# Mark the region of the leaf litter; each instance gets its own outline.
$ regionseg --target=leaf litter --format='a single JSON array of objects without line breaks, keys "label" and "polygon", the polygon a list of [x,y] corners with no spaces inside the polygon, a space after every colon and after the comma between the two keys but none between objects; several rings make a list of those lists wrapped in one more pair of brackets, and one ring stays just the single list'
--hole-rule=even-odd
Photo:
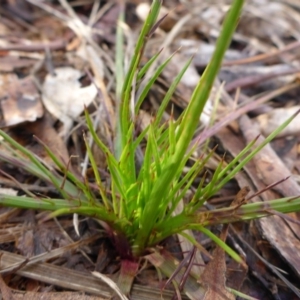
[{"label": "leaf litter", "polygon": [[[117,3],[108,2],[101,4],[87,1],[84,5],[74,6],[75,15],[65,0],[52,4],[31,0],[23,3],[6,1],[0,11],[5,13],[1,19],[0,58],[1,78],[14,78],[14,85],[1,88],[1,125],[8,128],[10,134],[48,163],[47,156],[38,142],[31,137],[35,135],[54,150],[67,163],[72,155],[72,166],[80,175],[84,154],[82,132],[86,127],[80,115],[84,106],[96,105],[100,112],[99,131],[108,144],[112,140],[110,126],[114,117],[113,79],[114,66],[114,33],[119,7]],[[232,44],[226,55],[218,80],[226,82],[216,109],[214,124],[201,122],[208,129],[202,135],[211,139],[210,145],[219,144],[227,154],[233,156],[257,135],[268,133],[270,120],[261,121],[264,113],[270,116],[278,109],[280,115],[287,116],[290,110],[296,109],[299,77],[299,32],[300,8],[296,1],[252,1],[247,2]],[[181,63],[195,53],[194,62],[172,98],[174,116],[184,108],[198,79],[212,54],[222,19],[230,1],[212,1],[199,4],[198,1],[180,2],[170,0],[164,2],[164,10],[169,14],[147,46],[146,55],[150,57],[164,45],[162,59],[177,50],[175,57],[157,81],[143,107],[144,119],[151,118],[159,104],[162,96],[180,69]],[[238,224],[229,229],[227,242],[243,249],[249,272],[243,276],[241,292],[260,299],[292,299],[292,294],[297,292],[300,270],[299,245],[299,215],[291,214],[292,221],[279,215],[246,224]],[[51,264],[42,263],[18,269],[18,265],[27,260],[15,254],[22,240],[26,239],[26,233],[31,235],[28,246],[32,249],[35,241],[50,253],[62,246],[55,237],[49,245],[36,230],[29,231],[28,219],[38,220],[43,216],[32,213],[30,218],[22,211],[1,208],[1,230],[6,238],[1,240],[1,269],[17,264],[13,273],[40,281],[39,291],[56,292],[56,286],[109,297],[110,292],[101,286],[102,294],[90,287],[92,266],[76,248],[79,241],[67,255],[77,252],[81,255],[77,263],[71,267],[77,271],[68,272],[69,282],[80,283],[80,272],[85,275],[86,284],[76,286],[68,283],[63,277],[55,281],[55,274],[62,274],[64,265],[69,265],[63,250],[47,258]],[[217,205],[229,205],[221,197],[226,197],[232,200],[241,188],[249,186],[252,193],[290,175],[290,179],[258,196],[264,200],[274,199],[277,194],[284,196],[299,195],[298,175],[299,171],[299,127],[295,120],[293,131],[285,135],[283,145],[292,140],[296,146],[293,163],[287,169],[279,154],[283,147],[275,143],[267,147],[237,176],[236,180],[223,189]],[[226,287],[235,287],[234,275],[241,274],[236,265],[220,254],[210,241],[205,244],[202,236],[197,236],[213,257],[210,263],[208,257],[201,253],[197,264],[209,263],[203,276],[209,281],[213,279],[209,272],[217,263],[224,276],[216,277],[216,288],[226,294],[223,281],[227,281]],[[133,42],[141,23],[136,20],[142,17],[140,6],[147,3],[140,1],[129,1],[126,10],[126,22],[128,26],[128,52],[130,56],[130,38]],[[25,174],[10,169],[1,162],[1,168],[30,190],[40,191],[50,197],[55,195],[55,191]],[[257,252],[284,270],[284,280],[279,276],[275,279],[276,272],[257,258],[253,259],[250,250],[233,237],[236,231]],[[88,220],[80,220],[79,229],[82,238],[98,233],[100,228]],[[109,257],[103,272],[112,279],[119,261],[113,257]],[[84,250],[91,258],[99,260],[99,244],[90,242]],[[67,218],[60,218],[61,223],[73,240],[79,240]],[[2,187],[21,188],[13,181],[4,176]],[[149,288],[150,299],[157,299],[162,291]],[[69,87],[68,97],[59,95],[60,86]],[[67,75],[60,76],[60,70],[73,70],[73,81]],[[43,224],[45,233],[57,225],[48,221]],[[30,92],[21,88],[23,80],[30,80]],[[47,83],[56,78],[57,82],[53,90],[48,89]],[[71,130],[75,132],[67,143],[62,140]],[[266,124],[264,128],[255,127],[255,119]],[[218,161],[223,154],[220,150],[212,159]],[[216,98],[211,95],[210,106],[214,107]],[[47,276],[41,276],[39,269],[42,265]],[[165,119],[169,118],[171,107],[165,111]],[[133,289],[142,289],[137,279]],[[181,249],[185,257],[191,247]],[[1,293],[9,293],[1,282]],[[16,289],[23,289],[20,282],[13,285]],[[171,299],[172,294],[164,293],[165,299]],[[217,94],[220,87],[216,84],[213,93]],[[4,276],[4,283],[10,285],[9,278]],[[211,161],[208,168],[208,173],[215,164]],[[61,236],[62,243],[72,244]],[[41,106],[40,95],[44,102],[45,110]],[[291,150],[287,150],[286,157],[292,156]],[[132,298],[141,299],[133,292]],[[182,240],[171,243],[183,244]],[[104,157],[99,155],[100,164]],[[73,121],[77,125],[72,129]],[[55,103],[60,98],[63,102]]]}]

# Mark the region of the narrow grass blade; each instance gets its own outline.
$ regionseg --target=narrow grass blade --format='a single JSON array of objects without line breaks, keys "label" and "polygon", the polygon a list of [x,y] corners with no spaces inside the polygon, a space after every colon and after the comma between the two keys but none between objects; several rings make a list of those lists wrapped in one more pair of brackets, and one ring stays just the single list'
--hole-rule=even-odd
[{"label": "narrow grass blade", "polygon": [[[40,162],[39,158],[22,146],[12,139],[6,134],[0,130],[0,135],[10,144],[16,148],[21,153],[19,153],[10,147],[12,153],[15,153],[16,156],[9,155],[4,152],[0,152],[0,159],[9,163],[15,166],[23,169],[31,174],[36,176],[46,182],[53,184],[60,193],[67,199],[71,199],[74,197],[79,197],[81,201],[88,201],[86,197],[82,193],[81,189],[69,181],[65,179],[54,170],[50,169],[41,162]],[[71,176],[75,179],[79,182],[74,175]],[[48,148],[48,152],[51,153],[51,152]],[[53,153],[49,156],[54,156]]]},{"label": "narrow grass blade", "polygon": [[154,123],[155,128],[160,123],[164,112],[171,98],[183,76],[190,65],[193,59],[193,57],[186,62],[186,63],[180,72],[174,79],[171,84],[164,98],[161,103],[157,112],[156,117]]},{"label": "narrow grass blade", "polygon": [[158,14],[162,4],[160,0],[153,0],[150,10],[152,11],[148,15],[145,21],[138,39],[131,62],[129,68],[125,77],[122,92],[119,114],[119,126],[121,134],[122,148],[126,146],[126,135],[130,126],[130,95],[133,82],[134,78],[137,73],[141,57],[142,57],[145,45],[150,34],[152,27],[154,26],[158,16]]},{"label": "narrow grass blade", "polygon": [[243,0],[234,0],[230,9],[225,18],[220,35],[216,43],[215,50],[209,64],[205,70],[201,78],[192,95],[191,99],[182,119],[178,133],[178,139],[177,152],[173,159],[176,161],[180,161],[184,155],[188,146],[189,142],[192,138],[199,121],[200,116],[203,110],[205,104],[209,96],[212,86],[221,66],[222,60],[230,42],[240,15],[244,2]]},{"label": "narrow grass blade", "polygon": [[150,58],[148,62],[144,65],[138,73],[137,78],[137,82],[139,82],[147,72],[153,63],[156,61],[163,49],[160,50],[160,51]]},{"label": "narrow grass blade", "polygon": [[204,227],[195,225],[193,226],[192,226],[194,230],[196,230],[200,231],[210,238],[212,240],[220,247],[233,259],[237,262],[243,265],[245,264],[244,260],[232,249],[223,241],[214,234],[211,231]]},{"label": "narrow grass blade", "polygon": [[56,188],[67,198],[67,195],[64,190],[61,189],[60,184],[60,180],[56,177],[58,176],[53,175],[53,170],[52,172],[40,162],[40,161],[33,153],[22,146],[4,132],[0,130],[0,134],[4,139],[6,141],[11,145],[14,147],[27,157],[40,171],[40,172],[44,173],[47,178],[49,178]]},{"label": "narrow grass blade", "polygon": [[99,188],[99,192],[102,198],[102,200],[106,209],[109,211],[111,208],[109,201],[106,195],[104,186],[103,186],[96,162],[88,143],[84,134],[84,139],[88,155],[92,167],[96,182]]},{"label": "narrow grass blade", "polygon": [[[116,100],[117,114],[120,115],[121,105],[122,91],[123,87],[125,70],[124,69],[124,56],[123,29],[122,25],[125,19],[124,12],[124,3],[119,3],[120,9],[117,26],[116,37],[116,52],[115,56],[116,66],[115,74],[116,78]],[[117,158],[120,157],[122,150],[122,137],[121,126],[119,118],[117,118],[117,124],[115,124],[116,128],[116,137],[114,143],[114,153]]]},{"label": "narrow grass blade", "polygon": [[163,170],[160,179],[156,181],[145,208],[141,217],[141,229],[137,236],[135,244],[136,245],[135,250],[139,248],[143,249],[146,245],[157,218],[158,213],[157,208],[160,204],[161,196],[165,193],[165,189],[169,189],[172,181],[178,174],[179,166],[184,157],[199,121],[199,119],[209,95],[211,88],[220,68],[223,57],[236,27],[232,25],[237,23],[244,1],[240,0],[235,0],[232,5],[224,21],[221,33],[217,42],[216,48],[211,61],[205,71],[196,87],[186,111],[185,111],[176,136],[177,141],[175,154],[167,161]]},{"label": "narrow grass blade", "polygon": [[[86,182],[84,182],[84,178],[78,179],[75,174],[70,171],[67,166],[60,161],[54,154],[48,146],[40,140],[38,139],[39,143],[41,143],[49,156],[56,165],[64,174],[63,182],[62,183],[59,190],[62,194],[63,196],[65,191],[67,191],[67,190],[64,185],[70,185],[70,183],[75,186],[76,186],[77,191],[79,191],[86,197],[87,201],[87,202],[92,201],[93,201],[94,196],[89,187],[89,184]],[[57,178],[61,177],[58,174]],[[65,179],[69,179],[69,181],[67,180]]]},{"label": "narrow grass blade", "polygon": [[152,88],[154,83],[165,68],[171,60],[173,58],[174,54],[172,54],[168,59],[159,66],[150,79],[146,84],[142,91],[139,94],[137,102],[135,106],[135,113],[137,114],[139,110],[141,105],[146,97],[149,93],[150,89]]},{"label": "narrow grass blade", "polygon": [[[267,137],[266,137],[264,141],[253,150],[243,159],[237,165],[228,175],[224,177],[224,176],[221,172],[219,177],[222,178],[221,182],[217,185],[213,191],[214,192],[218,191],[218,190],[232,178],[234,177],[236,173],[240,171],[259,151],[269,143],[291,122],[295,117],[295,116],[299,114],[299,111],[289,118]],[[249,146],[245,148],[249,149]],[[238,156],[241,157],[241,155]]]}]

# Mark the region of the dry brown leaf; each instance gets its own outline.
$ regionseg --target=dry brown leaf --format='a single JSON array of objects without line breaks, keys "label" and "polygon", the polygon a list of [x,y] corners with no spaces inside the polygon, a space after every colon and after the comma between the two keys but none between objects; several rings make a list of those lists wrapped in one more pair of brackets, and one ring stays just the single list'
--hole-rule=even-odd
[{"label": "dry brown leaf", "polygon": [[15,300],[15,298],[12,293],[11,289],[7,286],[1,275],[0,276],[0,295],[1,295],[3,300]]},{"label": "dry brown leaf", "polygon": [[46,163],[50,166],[57,167],[47,153],[44,147],[41,143],[35,141],[32,137],[35,136],[47,146],[49,147],[56,157],[61,160],[66,166],[69,160],[69,156],[67,148],[65,143],[53,127],[52,122],[50,117],[47,113],[45,116],[41,118],[34,122],[29,122],[22,125],[22,127],[17,126],[17,127],[11,129],[10,132],[11,137],[13,138],[22,145],[42,159]]},{"label": "dry brown leaf", "polygon": [[[33,123],[26,124],[26,130],[43,142],[47,146],[48,146],[55,156],[60,159],[63,163],[67,164],[69,160],[69,154],[65,143],[54,128],[53,129],[52,122],[47,114],[42,118]],[[45,151],[44,146],[39,143],[35,144],[35,148],[31,147],[30,150],[31,150],[50,165],[54,165],[52,160]]]},{"label": "dry brown leaf", "polygon": [[203,300],[231,300],[236,299],[234,295],[228,291],[225,285],[226,279],[225,274],[226,272],[225,253],[223,249],[218,246],[213,253],[213,257],[207,265],[201,277],[201,284],[205,284],[207,287],[207,291]]},{"label": "dry brown leaf", "polygon": [[94,100],[97,94],[97,89],[93,83],[83,88],[78,80],[82,77],[82,73],[79,71],[70,67],[62,67],[54,70],[55,74],[48,74],[45,79],[43,86],[43,90],[42,99],[45,106],[49,112],[63,123],[63,128],[60,133],[61,136],[65,137],[69,132],[75,119],[83,112],[85,106],[89,106]]},{"label": "dry brown leaf", "polygon": [[46,223],[37,225],[32,224],[31,228],[25,227],[21,235],[16,241],[16,247],[22,255],[26,257],[30,257],[51,251],[54,247],[55,244],[61,247],[65,246],[67,242],[64,238],[62,234],[57,228],[52,226]]},{"label": "dry brown leaf", "polygon": [[33,122],[38,118],[42,117],[44,112],[42,104],[40,100],[39,94],[30,76],[20,79],[14,74],[10,73],[6,75],[0,75],[0,99],[2,112],[3,116],[3,120],[0,125],[3,127],[13,126],[28,121]]}]

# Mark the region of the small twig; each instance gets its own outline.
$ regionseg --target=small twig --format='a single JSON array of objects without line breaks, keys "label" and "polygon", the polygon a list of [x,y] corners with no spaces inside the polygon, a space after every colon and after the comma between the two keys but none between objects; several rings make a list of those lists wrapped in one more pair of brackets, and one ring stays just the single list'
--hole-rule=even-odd
[{"label": "small twig", "polygon": [[248,198],[247,199],[248,201],[253,198],[260,195],[264,192],[270,189],[287,180],[291,177],[289,176],[285,178],[284,178],[273,183],[258,191],[252,195]]},{"label": "small twig", "polygon": [[44,51],[45,51],[45,49],[53,50],[51,51],[65,49],[69,41],[74,37],[74,33],[70,33],[65,39],[60,39],[52,41],[50,41],[46,43],[41,43],[21,44],[1,46],[0,47],[0,51],[21,51],[25,52]]},{"label": "small twig", "polygon": [[229,61],[224,61],[222,65],[223,66],[232,66],[248,64],[256,62],[262,62],[274,57],[279,56],[284,53],[298,48],[300,47],[300,41],[296,41],[289,44],[283,48],[282,49],[278,49],[269,53],[265,53],[246,58]]},{"label": "small twig", "polygon": [[252,86],[274,78],[277,77],[288,75],[295,74],[300,72],[300,68],[295,69],[278,71],[274,71],[270,73],[266,74],[263,74],[253,75],[237,79],[225,85],[225,89],[227,92],[231,92],[236,89],[239,88],[244,88]]},{"label": "small twig", "polygon": [[7,177],[13,182],[15,183],[15,187],[16,186],[23,191],[24,191],[24,193],[31,197],[36,198],[38,197],[27,189],[26,188],[26,187],[19,182],[12,176],[6,172],[0,169],[0,173]]},{"label": "small twig", "polygon": [[175,276],[179,274],[179,273],[186,264],[189,263],[189,262],[194,254],[193,255],[194,247],[193,250],[189,252],[187,256],[184,257],[182,261],[181,261],[176,269],[166,282],[163,287],[162,289],[163,291],[166,287],[168,285],[174,280]]}]

